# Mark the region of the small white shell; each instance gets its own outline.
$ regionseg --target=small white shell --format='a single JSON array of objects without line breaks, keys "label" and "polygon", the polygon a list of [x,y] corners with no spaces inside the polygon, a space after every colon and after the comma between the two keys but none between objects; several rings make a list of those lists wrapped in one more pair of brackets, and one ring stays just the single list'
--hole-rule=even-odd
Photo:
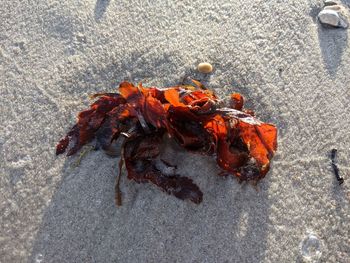
[{"label": "small white shell", "polygon": [[213,66],[209,63],[200,63],[198,66],[198,71],[202,73],[208,73],[212,72],[213,68]]}]

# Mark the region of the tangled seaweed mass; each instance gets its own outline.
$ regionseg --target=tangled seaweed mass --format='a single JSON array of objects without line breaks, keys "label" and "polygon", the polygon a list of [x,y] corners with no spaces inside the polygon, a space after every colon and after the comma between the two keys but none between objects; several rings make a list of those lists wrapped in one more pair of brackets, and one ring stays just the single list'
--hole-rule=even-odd
[{"label": "tangled seaweed mass", "polygon": [[119,174],[116,184],[116,203],[121,206],[121,195],[119,189],[119,182],[123,163],[125,163],[128,178],[140,183],[151,182],[167,193],[184,200],[188,199],[195,203],[201,203],[203,195],[200,189],[191,179],[176,174],[176,167],[161,159],[160,150],[165,133],[185,149],[191,152],[214,156],[218,165],[222,170],[219,175],[224,176],[230,174],[234,175],[241,181],[250,181],[257,182],[268,173],[270,161],[277,149],[277,130],[274,125],[261,122],[254,117],[254,111],[243,109],[243,97],[237,93],[231,95],[230,102],[227,107],[223,107],[222,103],[212,91],[206,89],[200,82],[193,80],[194,86],[185,85],[163,88],[136,86],[128,82],[122,82],[119,87],[119,93],[102,93],[93,95],[92,98],[98,98],[88,109],[79,113],[77,122],[63,139],[57,145],[56,154],[63,154],[69,147],[67,156],[74,155],[86,144],[96,139],[96,149],[103,149],[107,154],[118,155],[115,145],[117,141],[121,144],[120,153]]}]

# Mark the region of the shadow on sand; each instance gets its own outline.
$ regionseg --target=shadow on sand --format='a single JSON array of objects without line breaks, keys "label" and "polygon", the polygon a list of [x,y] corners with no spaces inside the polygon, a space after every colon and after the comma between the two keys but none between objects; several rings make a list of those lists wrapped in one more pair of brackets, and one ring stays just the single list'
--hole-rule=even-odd
[{"label": "shadow on sand", "polygon": [[110,3],[110,0],[97,0],[95,6],[94,13],[94,17],[97,22],[99,22],[102,18],[106,11]]},{"label": "shadow on sand", "polygon": [[335,76],[339,67],[341,63],[342,56],[347,47],[348,35],[347,30],[341,29],[325,28],[319,24],[318,29],[318,33],[319,43],[323,58],[324,64],[328,72],[331,76]]}]

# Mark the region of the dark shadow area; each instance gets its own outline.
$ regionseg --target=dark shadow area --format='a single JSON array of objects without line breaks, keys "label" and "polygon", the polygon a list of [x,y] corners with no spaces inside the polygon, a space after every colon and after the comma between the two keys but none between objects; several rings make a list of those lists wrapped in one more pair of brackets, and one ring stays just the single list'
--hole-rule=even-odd
[{"label": "dark shadow area", "polygon": [[94,13],[94,17],[97,22],[99,22],[102,18],[106,11],[110,3],[110,0],[97,0],[95,6]]},{"label": "dark shadow area", "polygon": [[343,53],[346,50],[348,38],[348,34],[346,29],[336,28],[338,29],[332,28],[326,28],[318,24],[318,35],[320,47],[322,53],[324,64],[329,74],[333,77],[337,72],[339,66],[340,66]]},{"label": "dark shadow area", "polygon": [[[75,158],[67,159],[62,170],[61,180],[48,206],[44,212],[41,225],[37,235],[29,262],[89,262],[260,262],[264,261],[267,245],[267,234],[269,221],[268,178],[261,182],[259,192],[248,185],[239,185],[235,179],[216,176],[219,171],[214,158],[197,155],[183,151],[170,143],[166,153],[167,159],[179,166],[179,173],[193,179],[204,193],[203,204],[197,205],[179,200],[162,192],[151,184],[138,184],[123,177],[121,188],[123,195],[123,207],[117,208],[114,203],[114,184],[117,173],[118,159],[110,158],[100,151],[92,151],[83,160],[79,167],[74,169],[70,167]],[[194,74],[194,69],[184,69],[176,79],[179,58],[177,54],[159,54],[145,64],[142,58],[143,54],[135,53],[122,63],[114,62],[102,68],[89,68],[74,77],[86,80],[88,91],[94,91],[96,82],[108,88],[115,87],[121,80],[130,80],[134,82],[147,79],[146,84],[163,85],[172,85],[180,83],[183,77],[192,77],[209,81],[205,76]],[[163,75],[175,80],[171,83],[153,83],[152,78],[161,79]],[[71,86],[62,87],[68,95]]]},{"label": "dark shadow area", "polygon": [[309,16],[312,18],[315,23],[318,23],[318,19],[317,17],[320,11],[322,11],[323,7],[321,4],[321,2],[319,5],[315,5],[311,6],[311,8],[309,12]]},{"label": "dark shadow area", "polygon": [[341,0],[342,4],[346,7],[350,8],[350,0]]},{"label": "dark shadow area", "polygon": [[[198,183],[200,176],[206,176],[204,187],[202,182],[201,188],[204,193],[204,203],[199,206],[179,200],[162,192],[152,185],[148,184],[139,185],[124,178],[122,185],[123,198],[123,207],[117,208],[114,203],[114,184],[118,159],[111,160],[101,152],[93,152],[82,162],[81,166],[72,171],[69,167],[71,162],[67,160],[63,174],[63,179],[44,215],[29,262],[36,262],[36,258],[47,262],[196,262],[214,261],[223,262],[263,262],[267,244],[266,240],[269,211],[266,182],[262,184],[262,189],[258,192],[248,185],[240,185],[232,178],[223,179],[215,175],[215,161],[211,159],[186,153],[179,153],[172,157],[180,164],[187,163],[185,159],[194,158],[196,163],[193,168],[186,167],[187,175]],[[203,166],[211,166],[211,173],[202,174]]]}]

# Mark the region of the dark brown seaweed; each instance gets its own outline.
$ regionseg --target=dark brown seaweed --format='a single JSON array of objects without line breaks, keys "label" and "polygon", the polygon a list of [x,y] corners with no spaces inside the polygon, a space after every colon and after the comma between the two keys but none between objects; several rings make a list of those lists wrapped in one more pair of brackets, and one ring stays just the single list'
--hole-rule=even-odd
[{"label": "dark brown seaweed", "polygon": [[[182,177],[179,175],[172,172],[170,173],[162,171],[170,166],[168,162],[159,159],[161,139],[162,133],[157,133],[151,136],[139,137],[126,143],[124,156],[125,164],[128,174],[128,178],[140,183],[151,182],[160,188],[165,192],[173,195],[182,200],[188,199],[195,203],[201,203],[203,195],[199,188],[194,184],[192,180],[186,177]],[[161,167],[166,167],[165,169]]]}]

